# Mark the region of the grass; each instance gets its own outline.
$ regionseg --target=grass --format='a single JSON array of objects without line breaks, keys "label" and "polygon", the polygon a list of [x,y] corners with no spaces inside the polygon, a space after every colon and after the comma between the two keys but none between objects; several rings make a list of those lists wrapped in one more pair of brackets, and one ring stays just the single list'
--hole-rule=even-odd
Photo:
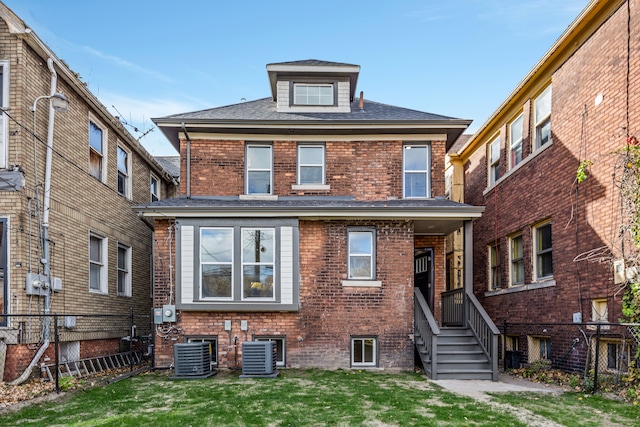
[{"label": "grass", "polygon": [[585,424],[585,418],[591,422],[596,408],[602,412],[600,418],[627,426],[638,425],[638,408],[632,405],[590,397],[581,401],[575,396],[501,395],[492,398],[501,404],[478,401],[445,391],[417,373],[385,373],[362,371],[284,370],[278,378],[240,379],[238,372],[222,371],[215,377],[202,380],[171,380],[167,371],[141,375],[107,385],[69,393],[59,400],[29,406],[19,411],[0,415],[0,426],[11,426],[223,426],[429,426],[433,425],[518,426],[531,425],[525,420],[519,419],[509,408],[523,405],[532,412],[562,423],[555,412],[571,408],[573,415],[565,418],[578,426],[603,424]]}]

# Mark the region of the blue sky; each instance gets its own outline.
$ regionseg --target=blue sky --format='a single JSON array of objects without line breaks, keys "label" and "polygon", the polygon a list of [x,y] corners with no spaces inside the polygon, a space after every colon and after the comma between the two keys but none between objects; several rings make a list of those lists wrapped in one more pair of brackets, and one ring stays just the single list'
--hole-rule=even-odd
[{"label": "blue sky", "polygon": [[326,0],[320,2],[281,0],[220,1],[216,0],[151,1],[137,0],[2,0],[76,73],[111,112],[139,129],[128,128],[153,155],[177,155],[157,128],[142,137],[142,132],[154,126],[150,118],[232,104],[270,96],[266,67],[268,63],[309,59],[317,59],[361,65],[357,91],[364,91],[366,99],[416,110],[473,120],[468,132],[472,133],[483,124],[587,4],[589,0],[424,0],[364,1]]}]

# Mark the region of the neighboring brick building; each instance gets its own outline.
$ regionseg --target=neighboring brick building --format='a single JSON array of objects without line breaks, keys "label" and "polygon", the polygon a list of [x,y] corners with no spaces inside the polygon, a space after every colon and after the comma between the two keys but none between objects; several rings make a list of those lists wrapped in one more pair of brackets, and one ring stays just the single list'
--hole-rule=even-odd
[{"label": "neighboring brick building", "polygon": [[[444,235],[479,216],[483,209],[445,200],[444,157],[447,150],[468,125],[468,121],[381,104],[355,95],[360,66],[348,64],[309,60],[267,65],[272,97],[239,104],[153,119],[181,155],[181,197],[138,206],[144,216],[154,218],[156,232],[155,307],[176,305],[177,319],[166,318],[158,325],[155,350],[156,364],[161,367],[173,365],[173,343],[204,339],[214,344],[214,359],[219,367],[238,367],[241,363],[241,342],[264,339],[277,341],[279,365],[293,367],[413,369],[414,363],[414,285],[423,290],[436,319],[441,317],[441,293],[445,288]],[[414,261],[426,269],[414,280]]]},{"label": "neighboring brick building", "polygon": [[[613,265],[628,257],[636,248],[621,236],[620,227],[623,221],[617,184],[622,174],[619,150],[626,146],[628,137],[639,132],[640,111],[637,94],[640,87],[640,7],[636,1],[592,1],[472,138],[451,157],[464,168],[464,202],[487,207],[483,217],[474,223],[474,292],[496,324],[504,322],[563,322],[618,321],[621,316],[621,301],[626,281],[614,278]],[[529,351],[529,362],[539,357],[551,358],[551,347],[558,358],[561,350],[547,344],[556,338],[544,334],[541,329],[540,335],[521,341],[519,345],[542,345],[540,353]],[[577,170],[584,159],[593,162],[587,169],[588,178],[582,182],[577,181]]]},{"label": "neighboring brick building", "polygon": [[[42,314],[46,309],[59,314],[128,313],[131,307],[136,313],[149,314],[151,307],[151,265],[154,225],[131,210],[133,205],[173,195],[177,189],[172,178],[102,105],[73,71],[51,51],[25,23],[0,2],[0,100],[3,112],[0,116],[0,354],[1,380],[13,380],[43,349],[47,331],[40,318],[8,317],[1,314]],[[122,334],[104,333],[91,335],[91,339],[101,339],[88,344],[86,335],[69,327],[63,337],[66,355],[75,351],[76,357],[94,356],[99,345],[117,351]],[[54,113],[49,100],[61,101],[64,96],[68,101],[68,111]]]}]

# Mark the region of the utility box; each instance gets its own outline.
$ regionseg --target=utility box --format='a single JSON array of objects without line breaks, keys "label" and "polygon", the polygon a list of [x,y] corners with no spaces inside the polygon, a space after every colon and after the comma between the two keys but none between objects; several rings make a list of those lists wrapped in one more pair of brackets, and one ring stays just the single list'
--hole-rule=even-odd
[{"label": "utility box", "polygon": [[162,317],[163,323],[166,322],[176,322],[176,312],[175,305],[163,305],[162,312]]},{"label": "utility box", "polygon": [[35,295],[44,296],[49,294],[50,290],[49,278],[47,276],[36,273],[29,272],[26,276],[25,290],[27,295]]},{"label": "utility box", "polygon": [[153,316],[154,324],[162,324],[163,322],[163,309],[161,308],[153,308]]}]

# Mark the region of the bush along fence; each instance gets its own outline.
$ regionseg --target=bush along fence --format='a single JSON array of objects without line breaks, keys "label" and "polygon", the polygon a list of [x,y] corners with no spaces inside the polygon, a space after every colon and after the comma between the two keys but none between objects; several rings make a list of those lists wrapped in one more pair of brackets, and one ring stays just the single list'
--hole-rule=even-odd
[{"label": "bush along fence", "polygon": [[504,321],[501,326],[500,353],[505,370],[526,368],[532,370],[557,370],[578,375],[582,378],[587,389],[594,393],[598,390],[599,384],[610,383],[617,385],[634,378],[634,372],[640,360],[640,323],[511,323]]},{"label": "bush along fence", "polygon": [[131,312],[120,314],[10,314],[1,316],[8,326],[0,332],[0,379],[16,385],[38,376],[45,381],[54,381],[58,393],[60,389],[60,383],[67,378],[77,378],[115,374],[124,374],[153,366],[153,328],[151,314],[139,315]]}]

